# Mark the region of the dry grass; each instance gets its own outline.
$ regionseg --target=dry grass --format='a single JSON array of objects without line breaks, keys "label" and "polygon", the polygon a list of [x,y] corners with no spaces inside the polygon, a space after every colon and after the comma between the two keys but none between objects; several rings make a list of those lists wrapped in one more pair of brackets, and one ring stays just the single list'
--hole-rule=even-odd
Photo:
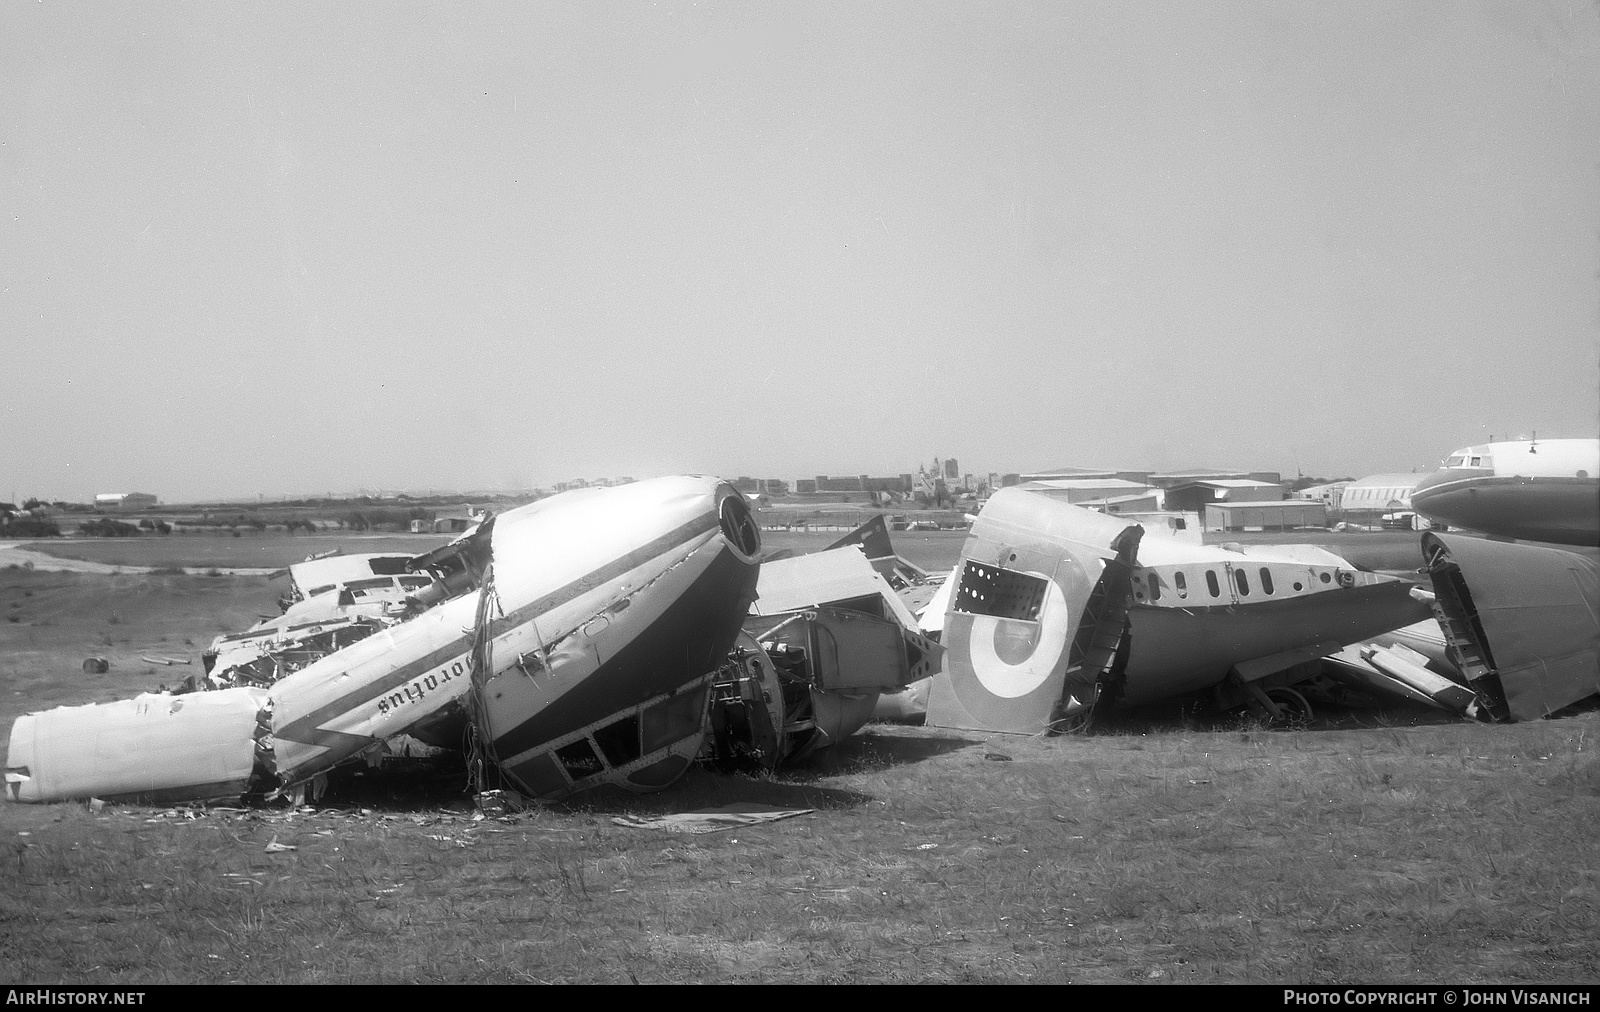
[{"label": "dry grass", "polygon": [[[1402,723],[1266,732],[1245,723],[1129,719],[1096,738],[1024,739],[878,726],[836,748],[821,764],[772,779],[695,772],[674,790],[644,798],[610,793],[504,820],[474,821],[454,779],[428,792],[388,797],[389,783],[356,782],[334,807],[305,813],[166,810],[122,807],[0,805],[0,978],[36,982],[949,982],[1593,982],[1600,978],[1599,713],[1513,726]],[[22,709],[100,696],[76,667],[84,636],[167,637],[250,610],[265,581],[8,574],[0,599],[62,606],[53,626],[0,624],[0,699],[7,721]],[[810,816],[700,837],[615,826],[614,814],[694,809],[739,800],[819,808]],[[51,641],[20,662],[8,652],[20,627]],[[113,595],[121,624],[105,626]],[[272,839],[297,849],[267,854]]]},{"label": "dry grass", "polygon": [[338,548],[349,554],[383,552],[420,554],[450,541],[449,535],[378,535],[349,533],[305,535],[268,532],[245,534],[238,538],[216,535],[152,535],[123,539],[54,539],[21,542],[22,547],[48,555],[118,566],[154,567],[280,568],[304,560],[307,556]]}]

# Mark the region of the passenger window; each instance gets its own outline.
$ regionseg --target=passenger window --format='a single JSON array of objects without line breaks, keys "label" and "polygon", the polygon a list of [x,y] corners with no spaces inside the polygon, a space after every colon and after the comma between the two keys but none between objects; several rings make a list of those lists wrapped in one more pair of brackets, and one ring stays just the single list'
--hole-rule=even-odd
[{"label": "passenger window", "polygon": [[1161,595],[1160,577],[1155,573],[1151,572],[1148,579],[1149,593],[1152,602],[1159,600]]},{"label": "passenger window", "polygon": [[1247,575],[1243,569],[1235,569],[1234,573],[1236,585],[1240,594],[1246,596],[1250,593]]},{"label": "passenger window", "polygon": [[1206,580],[1209,592],[1212,597],[1216,597],[1220,596],[1220,587],[1215,572],[1207,569],[1206,576]]},{"label": "passenger window", "polygon": [[1186,582],[1185,575],[1181,570],[1174,573],[1174,581],[1176,588],[1181,595],[1186,594]]},{"label": "passenger window", "polygon": [[1270,571],[1267,567],[1261,567],[1259,572],[1262,588],[1265,594],[1270,595],[1274,593],[1274,587]]}]

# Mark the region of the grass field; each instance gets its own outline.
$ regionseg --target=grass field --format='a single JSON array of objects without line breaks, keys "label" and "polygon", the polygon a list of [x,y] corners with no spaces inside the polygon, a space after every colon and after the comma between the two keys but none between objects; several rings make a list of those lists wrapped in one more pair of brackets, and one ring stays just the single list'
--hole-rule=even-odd
[{"label": "grass field", "polygon": [[[1600,980],[1599,713],[1512,726],[1421,722],[1414,713],[1351,712],[1301,730],[1273,732],[1228,717],[1207,725],[1175,710],[1127,717],[1098,737],[1041,739],[879,726],[842,744],[817,764],[772,778],[695,772],[667,793],[641,797],[602,793],[524,815],[474,821],[460,778],[356,780],[314,812],[0,805],[0,979],[34,982],[894,982],[1593,982]],[[127,696],[186,670],[145,666],[137,654],[182,655],[270,610],[278,589],[263,578],[1,572],[0,645],[0,726],[29,709]],[[816,813],[762,826],[691,837],[614,825],[617,814],[688,810],[742,800],[816,808]],[[84,676],[78,664],[92,652],[113,658],[109,674]]]},{"label": "grass field", "polygon": [[62,558],[78,559],[117,566],[151,567],[282,568],[313,555],[339,548],[348,554],[386,552],[420,554],[450,541],[451,535],[290,534],[270,532],[234,537],[206,535],[180,535],[103,539],[43,539],[22,543],[27,549]]}]

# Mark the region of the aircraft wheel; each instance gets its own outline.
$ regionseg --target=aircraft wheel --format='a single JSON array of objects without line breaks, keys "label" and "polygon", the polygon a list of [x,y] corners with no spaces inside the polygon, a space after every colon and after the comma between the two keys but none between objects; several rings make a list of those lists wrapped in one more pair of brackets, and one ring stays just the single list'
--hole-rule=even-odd
[{"label": "aircraft wheel", "polygon": [[1286,720],[1290,722],[1305,722],[1314,719],[1314,712],[1310,703],[1303,694],[1292,688],[1285,686],[1277,686],[1265,690],[1268,697],[1284,712]]}]

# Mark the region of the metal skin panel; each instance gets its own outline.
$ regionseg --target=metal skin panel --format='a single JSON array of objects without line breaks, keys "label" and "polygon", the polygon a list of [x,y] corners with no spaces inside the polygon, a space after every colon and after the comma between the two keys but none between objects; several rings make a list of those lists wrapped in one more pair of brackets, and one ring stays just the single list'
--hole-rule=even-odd
[{"label": "metal skin panel", "polygon": [[118,798],[128,796],[175,801],[243,793],[257,754],[253,738],[267,695],[260,689],[240,688],[184,695],[144,694],[129,700],[54,709],[19,717],[11,731],[6,772],[6,796],[13,801],[46,802],[89,797]]},{"label": "metal skin panel", "polygon": [[[979,516],[963,552],[964,564],[977,563],[1050,581],[1034,620],[971,613],[962,606],[959,589],[951,595],[944,621],[945,668],[932,685],[927,718],[929,725],[1032,734],[1046,729],[1061,694],[1071,644],[1115,540],[1129,526],[1126,522],[1018,489],[1003,489],[994,495]],[[1410,597],[1408,584],[1385,577],[1273,560],[1251,560],[1237,552],[1153,538],[1139,544],[1141,560],[1161,568],[1192,567],[1190,580],[1209,567],[1227,580],[1216,603],[1202,604],[1196,594],[1210,595],[1191,582],[1187,601],[1164,589],[1159,604],[1133,599],[1127,614],[1132,639],[1121,684],[1121,702],[1136,704],[1206,688],[1222,681],[1235,664],[1334,639],[1352,643],[1425,618],[1428,607]],[[1283,589],[1267,597],[1255,589],[1247,598],[1234,589],[1231,568],[1247,562],[1252,582],[1265,564],[1283,577]],[[1135,571],[1147,599],[1153,568]]]},{"label": "metal skin panel", "polygon": [[1600,439],[1548,439],[1499,442],[1464,448],[1452,454],[1445,466],[1422,479],[1412,492],[1411,507],[1429,520],[1496,536],[1567,545],[1600,546]]},{"label": "metal skin panel", "polygon": [[[562,671],[558,681],[541,684],[540,692],[485,709],[498,738],[507,737],[500,754],[510,756],[704,674],[728,648],[753,595],[758,563],[733,547],[719,529],[718,506],[732,489],[713,478],[675,477],[558,495],[499,516],[494,529],[493,657],[502,669],[548,649],[563,651],[545,665]],[[462,699],[469,692],[472,636],[480,594],[471,592],[308,666],[271,687],[280,774],[288,784],[308,778]],[[651,626],[650,617],[670,614],[688,630],[663,645],[673,651],[641,677],[639,664],[618,664],[632,632]],[[666,575],[700,553],[694,561],[667,580]]]},{"label": "metal skin panel", "polygon": [[546,641],[542,651],[533,627],[526,624],[495,640],[494,671],[479,694],[495,754],[508,765],[574,729],[599,721],[610,714],[690,682],[716,668],[732,646],[754,592],[754,569],[721,544],[720,534],[681,554],[657,561],[664,571],[648,588],[635,594],[626,608],[607,614],[568,609],[550,619],[572,631]]},{"label": "metal skin panel", "polygon": [[274,703],[273,722],[278,775],[286,785],[301,782],[432,715],[465,696],[470,684],[469,649],[476,595],[469,593],[318,660],[272,685],[268,691]]},{"label": "metal skin panel", "polygon": [[1130,609],[1131,641],[1122,699],[1133,706],[1208,688],[1226,679],[1230,668],[1245,661],[1329,641],[1353,644],[1427,617],[1428,606],[1410,596],[1410,585],[1394,579],[1282,600],[1199,608],[1171,608],[1136,606]]},{"label": "metal skin panel", "polygon": [[1600,482],[1595,478],[1559,477],[1509,477],[1485,476],[1445,480],[1413,491],[1412,507],[1430,520],[1499,536],[1552,543],[1588,546],[1600,545]]},{"label": "metal skin panel", "polygon": [[[743,499],[732,487],[711,478],[675,478],[641,482],[604,492],[629,492],[627,496],[591,495],[573,496],[572,511],[541,513],[543,523],[559,522],[566,533],[559,544],[514,530],[495,529],[490,665],[475,696],[494,756],[514,767],[557,739],[653,697],[673,691],[715,670],[730,650],[756,593],[759,545],[734,545],[719,523],[723,503],[731,497],[743,509]],[[609,545],[616,557],[597,568],[570,544],[588,534]]]},{"label": "metal skin panel", "polygon": [[[954,592],[945,614],[942,641],[945,648],[944,670],[933,679],[926,720],[933,726],[1030,734],[1044,731],[1060,695],[1075,629],[1106,559],[1114,556],[1108,544],[1128,526],[1090,511],[1008,488],[997,492],[982,511],[963,550],[963,558],[1049,581],[1036,621],[963,612]],[[960,572],[951,574],[950,582],[960,581]]]},{"label": "metal skin panel", "polygon": [[[1502,687],[1511,718],[1519,720],[1537,719],[1600,691],[1600,556],[1592,552],[1493,541],[1456,535],[1426,533],[1423,538],[1425,556],[1441,558],[1432,574],[1440,603],[1456,609],[1456,597],[1441,586],[1450,563],[1458,567]],[[1456,613],[1449,624],[1462,631],[1471,628],[1471,615]],[[1472,645],[1452,643],[1458,650]]]}]

